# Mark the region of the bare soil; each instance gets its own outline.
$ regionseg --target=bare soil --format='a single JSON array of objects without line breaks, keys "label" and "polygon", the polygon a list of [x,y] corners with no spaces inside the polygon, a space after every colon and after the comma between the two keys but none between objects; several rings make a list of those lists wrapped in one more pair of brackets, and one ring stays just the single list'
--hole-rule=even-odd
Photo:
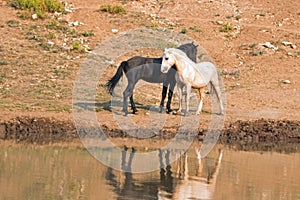
[{"label": "bare soil", "polygon": [[[218,67],[225,86],[226,100],[226,113],[225,126],[219,141],[226,143],[237,141],[272,142],[280,141],[299,142],[300,136],[300,107],[299,103],[300,73],[300,2],[289,0],[259,1],[252,0],[240,1],[219,0],[210,1],[180,0],[166,1],[151,0],[147,1],[132,0],[128,1],[97,1],[67,0],[67,6],[73,12],[57,16],[51,14],[45,20],[22,19],[18,17],[22,11],[14,9],[4,0],[0,0],[0,64],[0,139],[41,144],[57,142],[68,142],[78,140],[72,116],[72,90],[80,65],[93,49],[104,40],[116,36],[112,29],[117,29],[119,33],[137,28],[164,28],[183,33],[192,38],[208,52]],[[151,56],[160,56],[163,51],[142,50],[121,57],[110,66],[103,79],[99,81],[96,114],[102,125],[112,137],[127,137],[114,121],[109,106],[111,98],[102,86],[115,72],[121,60],[127,59],[134,55]],[[148,95],[139,90],[136,91],[136,100],[139,104],[140,114],[131,117],[135,122],[142,125],[149,123],[148,107],[159,103],[161,84],[149,84],[147,90]],[[126,10],[127,14],[112,14],[99,11],[99,5],[122,5]],[[206,131],[209,112],[203,112],[203,122],[199,127],[200,135]],[[177,131],[169,124],[163,134],[172,135]],[[204,110],[209,111],[208,105],[204,104]],[[177,107],[175,97],[173,108]],[[169,116],[175,120],[177,116]]]}]

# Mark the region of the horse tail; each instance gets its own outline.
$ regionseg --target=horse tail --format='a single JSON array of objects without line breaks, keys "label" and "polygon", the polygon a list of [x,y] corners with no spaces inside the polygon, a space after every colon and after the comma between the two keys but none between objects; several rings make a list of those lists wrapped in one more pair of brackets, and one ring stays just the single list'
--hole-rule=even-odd
[{"label": "horse tail", "polygon": [[210,81],[208,84],[208,92],[209,94],[213,94],[214,92],[214,87],[212,83]]},{"label": "horse tail", "polygon": [[124,68],[127,64],[127,62],[125,61],[123,61],[118,68],[116,73],[115,74],[105,85],[106,88],[109,93],[109,94],[113,96],[114,92],[114,89],[116,85],[120,79],[122,77]]}]

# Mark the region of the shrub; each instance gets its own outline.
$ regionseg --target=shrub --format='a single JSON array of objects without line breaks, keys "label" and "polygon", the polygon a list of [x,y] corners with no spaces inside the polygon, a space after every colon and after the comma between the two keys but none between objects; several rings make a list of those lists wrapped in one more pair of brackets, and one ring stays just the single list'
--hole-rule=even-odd
[{"label": "shrub", "polygon": [[57,0],[11,0],[10,3],[11,6],[17,9],[19,9],[31,12],[31,13],[35,13],[37,14],[39,18],[45,18],[47,12],[53,13],[56,12],[63,12],[64,10],[64,5],[60,2]]},{"label": "shrub", "polygon": [[102,5],[101,7],[100,5],[99,11],[106,12],[113,14],[124,14],[126,13],[126,9],[123,7],[119,5],[114,6],[108,5]]},{"label": "shrub", "polygon": [[185,34],[188,32],[186,28],[183,28],[180,32],[180,33]]},{"label": "shrub", "polygon": [[233,25],[230,23],[228,22],[226,23],[221,27],[220,32],[228,32],[234,29]]}]

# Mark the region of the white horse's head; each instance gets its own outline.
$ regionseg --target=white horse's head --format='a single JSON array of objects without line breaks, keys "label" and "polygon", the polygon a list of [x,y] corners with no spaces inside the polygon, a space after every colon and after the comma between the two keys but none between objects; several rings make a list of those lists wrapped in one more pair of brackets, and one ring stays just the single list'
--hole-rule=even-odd
[{"label": "white horse's head", "polygon": [[175,57],[174,54],[170,51],[173,49],[165,49],[162,60],[161,68],[161,72],[163,73],[167,73],[172,66],[174,65],[176,60],[175,61]]}]

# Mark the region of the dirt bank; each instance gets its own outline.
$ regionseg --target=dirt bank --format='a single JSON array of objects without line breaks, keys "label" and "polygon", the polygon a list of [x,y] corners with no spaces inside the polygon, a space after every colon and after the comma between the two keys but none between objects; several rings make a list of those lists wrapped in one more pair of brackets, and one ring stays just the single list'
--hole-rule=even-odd
[{"label": "dirt bank", "polygon": [[[18,117],[8,120],[0,122],[0,139],[3,141],[7,140],[16,142],[17,143],[43,144],[48,144],[60,142],[71,142],[79,139],[74,123],[71,121],[61,121],[54,118],[32,117],[23,116],[25,117]],[[278,120],[258,119],[260,120],[246,121],[239,120],[226,126],[221,133],[219,141],[225,144],[234,144],[238,142],[251,143],[259,143],[266,142],[275,143],[277,142],[300,143],[300,121],[282,120]],[[119,129],[111,129],[105,126],[101,127],[109,137],[115,138],[119,137],[122,138],[131,137],[125,132]],[[177,133],[174,131],[166,131],[162,130],[159,134],[154,137],[154,139],[171,138]],[[199,139],[203,138],[203,134],[207,134],[205,130],[198,134]]]}]

